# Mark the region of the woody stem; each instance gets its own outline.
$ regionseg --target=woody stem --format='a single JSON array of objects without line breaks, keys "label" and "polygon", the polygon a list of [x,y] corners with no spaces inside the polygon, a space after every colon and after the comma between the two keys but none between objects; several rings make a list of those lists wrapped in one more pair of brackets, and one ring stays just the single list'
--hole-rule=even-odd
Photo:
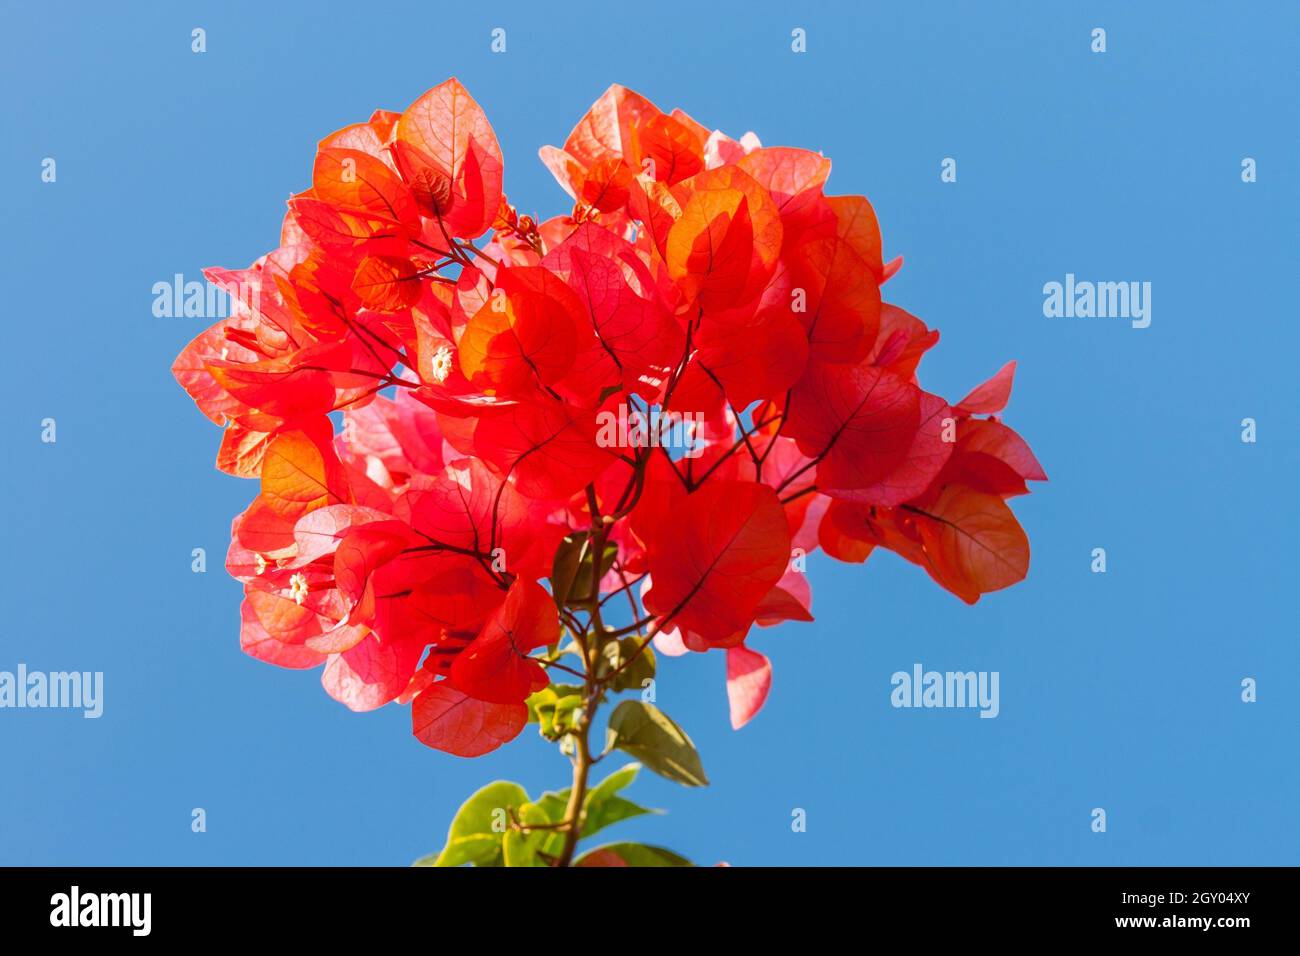
[{"label": "woody stem", "polygon": [[591,758],[588,741],[589,720],[585,715],[574,737],[576,744],[576,752],[573,763],[573,778],[569,800],[565,812],[564,819],[567,823],[563,848],[556,864],[561,867],[567,867],[571,865],[583,824],[582,809],[587,789],[588,777],[591,765]]},{"label": "woody stem", "polygon": [[599,701],[600,686],[597,680],[598,663],[602,658],[605,630],[601,616],[600,585],[608,525],[599,512],[594,487],[588,485],[587,493],[592,525],[589,542],[592,554],[591,611],[587,640],[582,645],[584,664],[584,706],[572,736],[575,742],[572,785],[564,817],[568,824],[564,844],[556,865],[566,867],[571,865],[583,824],[583,806],[593,759],[590,752],[589,733],[593,717]]}]

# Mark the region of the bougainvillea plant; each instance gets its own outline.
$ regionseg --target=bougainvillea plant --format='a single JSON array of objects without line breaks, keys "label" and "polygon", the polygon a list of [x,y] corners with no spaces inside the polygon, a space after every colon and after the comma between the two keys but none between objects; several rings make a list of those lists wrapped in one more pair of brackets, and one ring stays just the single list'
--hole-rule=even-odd
[{"label": "bougainvillea plant", "polygon": [[[967,603],[1024,578],[1029,543],[1005,501],[1045,476],[1025,442],[998,418],[1011,393],[1013,363],[954,404],[919,387],[916,367],[939,333],[880,295],[902,260],[884,263],[878,222],[866,198],[825,194],[830,162],[818,153],[728,137],[617,85],[609,89],[543,161],[575,202],[571,214],[542,221],[518,213],[502,193],[503,155],[485,114],[455,78],[427,92],[402,113],[382,111],[319,142],[310,188],[290,198],[277,247],[244,270],[208,269],[208,279],[231,294],[232,313],[190,342],[173,365],[177,380],[222,432],[217,468],[261,483],[256,498],[233,522],[227,568],[243,585],[241,645],[250,656],[288,668],[322,667],[325,691],[356,712],[409,703],[415,738],[432,748],[466,758],[492,752],[533,724],[572,761],[570,788],[531,799],[518,784],[497,781],[474,794],[455,817],[444,850],[420,862],[442,865],[684,865],[682,857],[657,847],[617,842],[578,854],[579,842],[611,824],[648,811],[619,795],[642,766],[691,787],[708,782],[689,736],[655,704],[656,655],[723,652],[732,725],[740,729],[765,703],[772,667],[760,650],[762,627],[813,619],[804,559],[816,548],[839,560],[862,563],[877,547],[896,552]],[[594,782],[593,767],[618,749],[638,760]],[[597,712],[613,706],[598,737]]]}]

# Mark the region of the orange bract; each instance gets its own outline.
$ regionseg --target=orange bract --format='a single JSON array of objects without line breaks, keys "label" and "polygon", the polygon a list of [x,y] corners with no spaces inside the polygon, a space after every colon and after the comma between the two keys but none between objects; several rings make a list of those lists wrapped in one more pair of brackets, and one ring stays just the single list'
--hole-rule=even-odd
[{"label": "orange bract", "polygon": [[227,569],[244,584],[240,645],[253,657],[290,668],[322,666],[325,690],[356,711],[411,701],[415,736],[431,747],[470,757],[514,738],[529,717],[525,699],[548,681],[534,650],[556,644],[562,627],[597,627],[599,607],[619,591],[645,618],[636,622],[669,654],[724,648],[733,726],[751,720],[770,691],[771,661],[747,645],[758,627],[811,618],[811,590],[798,558],[815,549],[855,563],[884,547],[921,566],[943,587],[967,602],[1020,581],[1028,571],[1029,543],[1006,502],[1046,476],[1023,439],[998,418],[1010,398],[1014,362],[954,404],[919,387],[916,368],[939,334],[880,295],[902,260],[885,264],[877,215],[864,197],[826,195],[831,160],[804,149],[762,146],[752,132],[736,140],[620,86],[611,87],[543,161],[575,203],[568,214],[541,221],[516,209],[502,192],[503,155],[485,113],[455,78],[398,112],[380,111],[321,140],[309,189],[291,197],[277,248],[245,269],[207,272],[236,302],[231,316],[199,335],[178,356],[172,371],[206,417],[225,428],[216,464],[226,473],[260,480],[260,492],[233,524]]}]

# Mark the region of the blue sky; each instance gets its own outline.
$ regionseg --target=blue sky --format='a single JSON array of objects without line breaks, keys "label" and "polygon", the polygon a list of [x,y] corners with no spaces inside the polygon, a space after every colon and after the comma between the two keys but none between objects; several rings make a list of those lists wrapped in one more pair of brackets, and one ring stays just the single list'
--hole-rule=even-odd
[{"label": "blue sky", "polygon": [[[968,608],[890,554],[856,567],[813,558],[814,622],[766,631],[755,643],[777,668],[768,707],[740,733],[728,726],[721,654],[662,663],[657,701],[694,736],[713,786],[690,792],[644,773],[628,796],[670,812],[622,825],[625,837],[664,844],[704,864],[1300,864],[1296,615],[1294,597],[1296,414],[1297,27],[1295,5],[948,3],[703,4],[523,5],[144,3],[97,5],[5,2],[0,53],[8,362],[0,379],[4,447],[1,669],[104,671],[105,715],[95,721],[67,711],[0,710],[0,864],[404,864],[439,845],[455,806],[489,779],[517,778],[533,792],[565,784],[568,764],[533,733],[476,762],[434,753],[412,739],[405,707],[356,716],[324,695],[315,672],[288,672],[247,659],[238,649],[238,587],[220,568],[231,520],[256,489],[212,468],[219,437],[170,378],[170,361],[206,321],[152,315],[152,284],[211,265],[243,266],[274,245],[286,195],[308,184],[315,141],[378,107],[396,109],[455,74],[487,110],[506,153],[506,191],[522,211],[565,212],[566,198],[537,159],[612,81],[727,131],[824,151],[834,162],[830,190],[869,195],[882,222],[886,255],[907,258],[886,296],[943,331],[921,369],[924,385],[955,399],[1013,357],[1021,363],[1007,420],[1030,441],[1052,480],[1013,504],[1034,545],[1029,580]],[[889,676],[918,662],[931,669],[999,671],[1001,714],[891,708]],[[1044,317],[1043,284],[1065,278],[1152,283],[1152,325],[1140,330],[1119,319]],[[209,573],[191,573],[192,548],[207,548]],[[507,30],[507,53],[489,52],[492,28]],[[957,183],[939,181],[944,157],[958,160]],[[192,28],[207,30],[207,53],[190,52]],[[1090,52],[1092,28],[1107,29],[1107,52]],[[207,833],[190,832],[193,807],[207,810]],[[1092,808],[1107,809],[1107,833],[1091,832]],[[1258,680],[1258,702],[1241,702],[1244,677]],[[1107,573],[1089,571],[1095,547],[1107,549]],[[1242,158],[1256,159],[1258,182],[1242,183]],[[807,30],[807,53],[790,51],[793,28]],[[45,417],[57,419],[57,443],[40,442]],[[1244,417],[1257,420],[1258,441],[1240,441]],[[57,182],[41,182],[43,158],[57,160]],[[791,832],[793,809],[807,811],[807,832]]]}]

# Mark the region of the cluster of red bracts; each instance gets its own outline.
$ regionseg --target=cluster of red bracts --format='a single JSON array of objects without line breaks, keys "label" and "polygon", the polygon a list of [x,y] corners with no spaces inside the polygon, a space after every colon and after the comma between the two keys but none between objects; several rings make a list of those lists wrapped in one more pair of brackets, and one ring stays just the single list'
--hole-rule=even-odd
[{"label": "cluster of red bracts", "polygon": [[[526,721],[525,699],[548,680],[533,651],[554,645],[575,616],[543,586],[563,538],[595,529],[617,549],[600,594],[622,591],[664,653],[726,648],[733,724],[744,724],[763,703],[771,678],[767,659],[744,644],[754,625],[812,619],[802,556],[820,547],[836,559],[862,562],[876,546],[897,552],[967,602],[1024,578],[1029,543],[1004,501],[1044,475],[1025,443],[995,417],[1010,396],[1012,364],[954,406],[918,387],[915,368],[939,335],[879,295],[898,263],[883,263],[878,223],[865,197],[824,195],[830,161],[808,150],[761,147],[751,134],[737,141],[615,86],[599,99],[560,149],[545,147],[541,156],[576,203],[572,214],[534,223],[504,200],[500,146],[483,112],[456,80],[448,80],[400,114],[383,111],[320,142],[310,189],[291,198],[277,249],[244,270],[208,270],[209,279],[231,292],[236,309],[184,349],[173,371],[203,412],[224,429],[217,467],[260,482],[260,494],[233,523],[228,570],[245,585],[241,644],[250,655],[285,667],[323,667],[327,692],[357,711],[410,700],[416,736],[432,747],[472,757],[516,736]],[[694,454],[686,458],[657,443],[602,443],[598,422],[621,407],[674,411],[692,421]]]}]

